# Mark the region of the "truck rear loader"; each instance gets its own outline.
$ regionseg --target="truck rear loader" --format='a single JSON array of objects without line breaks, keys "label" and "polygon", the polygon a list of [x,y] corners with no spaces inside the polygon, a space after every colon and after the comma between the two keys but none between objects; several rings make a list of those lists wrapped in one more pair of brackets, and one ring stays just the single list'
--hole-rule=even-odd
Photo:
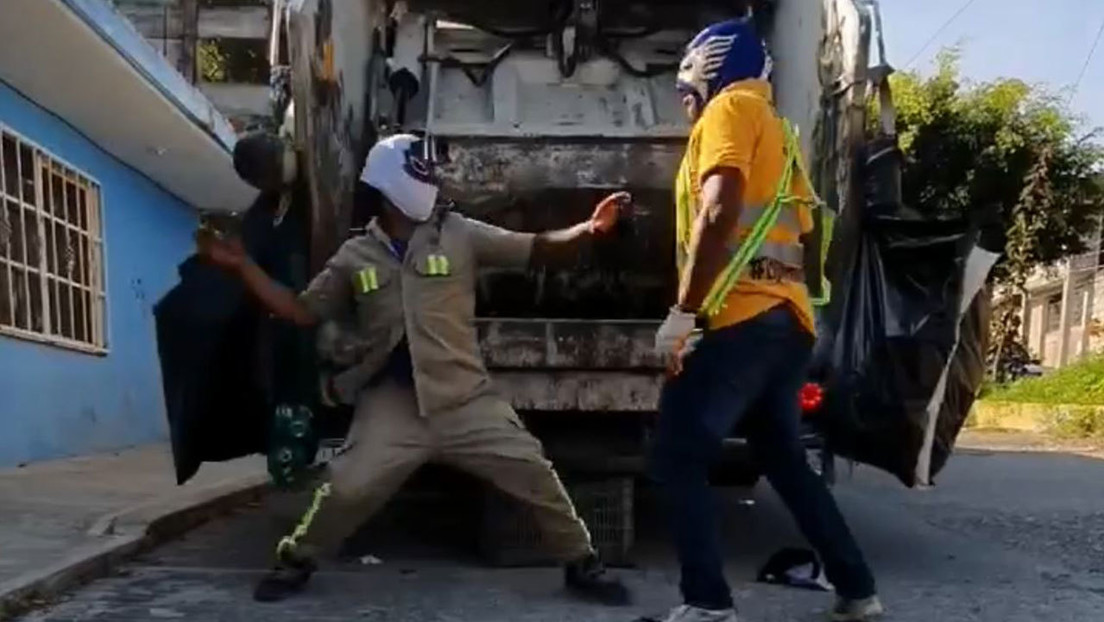
[{"label": "truck rear loader", "polygon": [[[313,270],[363,224],[350,201],[366,151],[378,137],[402,131],[422,134],[446,194],[464,214],[511,229],[542,232],[584,220],[600,195],[623,188],[632,192],[636,205],[615,240],[591,247],[575,268],[518,273],[486,271],[479,276],[478,310],[482,351],[500,390],[510,398],[561,470],[591,474],[642,473],[649,429],[658,399],[664,369],[652,352],[652,338],[676,290],[673,184],[689,128],[673,83],[685,45],[700,28],[722,19],[752,15],[774,59],[773,80],[779,111],[795,124],[824,209],[839,213],[857,200],[856,162],[865,145],[866,105],[873,81],[886,79],[886,72],[871,68],[870,51],[876,24],[876,5],[866,0],[484,0],[290,0],[274,26],[273,60],[288,66],[286,128],[302,155],[310,194],[310,255]],[[753,484],[758,476],[735,433],[724,465],[715,473],[718,483]],[[817,435],[810,430],[809,447],[819,446]]]}]

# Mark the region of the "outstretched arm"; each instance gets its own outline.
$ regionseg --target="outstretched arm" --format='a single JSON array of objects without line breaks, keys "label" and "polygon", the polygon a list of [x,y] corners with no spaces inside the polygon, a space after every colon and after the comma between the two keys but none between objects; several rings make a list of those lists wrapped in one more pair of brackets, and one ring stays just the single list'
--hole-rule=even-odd
[{"label": "outstretched arm", "polygon": [[580,252],[594,237],[594,233],[591,229],[588,222],[584,222],[566,229],[541,233],[534,238],[533,247],[530,259],[530,266],[535,268],[568,265],[578,256]]},{"label": "outstretched arm", "polygon": [[530,262],[530,267],[541,267],[567,265],[573,262],[582,248],[592,240],[610,233],[613,229],[620,217],[621,210],[631,203],[632,197],[628,192],[620,192],[609,196],[599,203],[590,219],[566,229],[538,234],[534,239]]},{"label": "outstretched arm", "polygon": [[271,313],[276,316],[300,326],[309,327],[318,323],[318,319],[315,315],[298,297],[295,293],[270,277],[252,261],[247,261],[238,271],[239,277],[248,290],[258,299],[263,307]]},{"label": "outstretched arm", "polygon": [[296,294],[271,278],[246,255],[239,238],[227,237],[209,228],[201,228],[196,235],[197,248],[201,257],[235,275],[266,310],[276,316],[301,326],[312,326],[318,322],[318,318],[305,303],[300,300]]}]

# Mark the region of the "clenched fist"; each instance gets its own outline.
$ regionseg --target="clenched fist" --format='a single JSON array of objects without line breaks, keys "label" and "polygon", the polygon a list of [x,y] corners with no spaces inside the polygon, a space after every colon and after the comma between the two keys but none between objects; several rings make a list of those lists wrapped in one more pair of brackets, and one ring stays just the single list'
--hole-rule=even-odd
[{"label": "clenched fist", "polygon": [[201,226],[196,232],[195,237],[198,254],[205,260],[226,270],[238,270],[249,259],[239,237],[227,235],[209,227]]}]

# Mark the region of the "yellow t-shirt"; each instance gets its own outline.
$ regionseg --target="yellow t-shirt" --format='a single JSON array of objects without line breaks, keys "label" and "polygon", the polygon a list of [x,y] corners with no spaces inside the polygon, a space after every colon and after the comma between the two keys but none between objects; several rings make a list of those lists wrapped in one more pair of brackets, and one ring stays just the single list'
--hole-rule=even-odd
[{"label": "yellow t-shirt", "polygon": [[[688,241],[688,228],[700,208],[702,182],[711,173],[721,168],[738,169],[744,177],[743,206],[765,206],[773,200],[785,166],[785,131],[781,120],[773,110],[771,84],[761,80],[747,80],[732,84],[710,101],[692,130],[677,182],[677,197],[690,205],[691,222],[680,225],[680,246]],[[781,304],[789,304],[807,330],[815,334],[812,306],[804,283],[752,280],[744,276],[728,295],[720,312],[709,319],[710,328],[716,329],[747,321]],[[807,204],[798,203],[785,209],[798,209],[801,234],[776,226],[767,235],[768,241],[786,244],[799,244],[799,236],[814,229],[812,214]],[[795,175],[791,193],[798,198],[812,198],[812,193],[800,175]],[[679,251],[680,274],[684,263],[684,253]]]}]

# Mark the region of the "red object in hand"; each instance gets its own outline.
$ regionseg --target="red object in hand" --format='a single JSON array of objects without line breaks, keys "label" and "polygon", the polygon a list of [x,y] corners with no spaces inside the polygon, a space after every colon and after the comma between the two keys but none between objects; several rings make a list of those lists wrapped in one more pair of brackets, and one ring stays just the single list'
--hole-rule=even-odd
[{"label": "red object in hand", "polygon": [[799,401],[803,414],[809,414],[819,409],[823,402],[823,389],[817,383],[806,383],[799,392]]}]

